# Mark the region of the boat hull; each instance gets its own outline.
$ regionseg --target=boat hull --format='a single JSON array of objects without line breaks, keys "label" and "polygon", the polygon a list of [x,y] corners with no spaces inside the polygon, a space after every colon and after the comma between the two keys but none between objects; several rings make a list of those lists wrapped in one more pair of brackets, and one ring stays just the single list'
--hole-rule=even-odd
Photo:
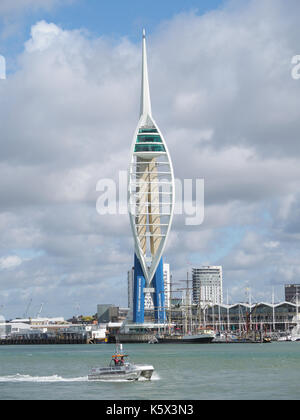
[{"label": "boat hull", "polygon": [[147,365],[139,366],[133,365],[135,366],[126,366],[118,368],[111,367],[109,368],[93,368],[88,375],[88,380],[93,381],[104,381],[102,380],[112,381],[116,380],[117,381],[122,380],[135,381],[140,378],[144,378],[150,380],[152,376],[154,370],[153,366]]},{"label": "boat hull", "polygon": [[123,380],[134,381],[138,380],[140,375],[136,373],[129,373],[127,374],[122,374],[116,375],[110,374],[112,375],[106,374],[108,375],[98,374],[89,374],[88,376],[88,380],[91,381],[100,381],[104,380],[111,381],[116,381]]},{"label": "boat hull", "polygon": [[115,341],[116,341],[123,344],[132,343],[149,343],[150,340],[153,340],[153,334],[151,334],[145,333],[147,334],[142,333],[138,334],[130,333],[121,333],[115,336]]},{"label": "boat hull", "polygon": [[158,337],[158,342],[161,343],[174,343],[181,344],[179,343],[201,344],[201,343],[205,344],[213,342],[214,336],[210,335],[200,334],[199,335],[183,336],[175,336],[177,335],[172,336],[168,336]]},{"label": "boat hull", "polygon": [[213,341],[214,337],[207,336],[207,337],[184,338],[183,337],[182,342],[187,343],[211,343]]}]

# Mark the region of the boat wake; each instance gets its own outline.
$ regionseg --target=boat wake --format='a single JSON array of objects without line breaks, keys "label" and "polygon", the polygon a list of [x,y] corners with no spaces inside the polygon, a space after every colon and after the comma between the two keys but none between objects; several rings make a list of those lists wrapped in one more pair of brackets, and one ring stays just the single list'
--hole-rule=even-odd
[{"label": "boat wake", "polygon": [[[0,376],[0,383],[7,382],[22,382],[41,383],[45,383],[68,382],[84,382],[88,381],[87,376],[80,377],[74,378],[65,378],[58,375],[46,376],[39,376],[23,375],[18,373],[14,375]],[[119,379],[117,380],[99,380],[96,382],[131,382],[123,379]],[[154,372],[152,376],[151,381],[160,380],[160,378],[157,373]],[[145,378],[141,377],[137,380],[140,382],[147,381],[149,380]]]},{"label": "boat wake", "polygon": [[64,378],[60,376],[56,375],[48,376],[32,376],[28,375],[16,374],[17,375],[12,375],[4,376],[0,377],[0,382],[33,382],[37,383],[64,382],[84,382],[88,380],[87,377],[69,378]]}]

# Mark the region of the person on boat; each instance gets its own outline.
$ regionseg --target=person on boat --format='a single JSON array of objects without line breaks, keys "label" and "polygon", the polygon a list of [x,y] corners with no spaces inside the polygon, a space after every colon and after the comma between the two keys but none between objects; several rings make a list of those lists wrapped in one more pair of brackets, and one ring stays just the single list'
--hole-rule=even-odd
[{"label": "person on boat", "polygon": [[116,356],[114,359],[115,366],[118,366],[119,364],[119,360]]}]

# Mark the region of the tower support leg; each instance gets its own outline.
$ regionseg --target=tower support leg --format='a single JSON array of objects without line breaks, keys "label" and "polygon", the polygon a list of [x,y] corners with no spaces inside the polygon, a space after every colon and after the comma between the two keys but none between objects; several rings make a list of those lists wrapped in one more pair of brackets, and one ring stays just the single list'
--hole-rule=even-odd
[{"label": "tower support leg", "polygon": [[164,323],[166,320],[165,301],[164,288],[163,265],[163,260],[162,257],[158,266],[152,281],[153,287],[155,291],[153,295],[153,300],[155,312],[155,321],[160,323]]},{"label": "tower support leg", "polygon": [[141,265],[135,253],[134,264],[134,282],[133,305],[133,322],[138,323],[144,323],[144,304],[145,296],[144,298],[145,279]]}]

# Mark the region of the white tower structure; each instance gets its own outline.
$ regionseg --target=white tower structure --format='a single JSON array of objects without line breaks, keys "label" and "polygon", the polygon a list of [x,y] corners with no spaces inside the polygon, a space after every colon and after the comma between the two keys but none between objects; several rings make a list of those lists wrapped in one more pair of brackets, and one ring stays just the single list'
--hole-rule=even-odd
[{"label": "white tower structure", "polygon": [[173,216],[175,197],[174,177],[172,164],[165,140],[152,115],[149,85],[146,46],[145,31],[143,31],[142,64],[142,74],[140,116],[138,124],[134,134],[131,150],[130,162],[128,172],[128,205],[130,220],[135,246],[135,279],[134,318],[135,322],[143,322],[144,301],[143,297],[145,293],[152,293],[154,306],[162,308],[164,304],[163,284],[162,263],[162,256],[170,229]]}]

